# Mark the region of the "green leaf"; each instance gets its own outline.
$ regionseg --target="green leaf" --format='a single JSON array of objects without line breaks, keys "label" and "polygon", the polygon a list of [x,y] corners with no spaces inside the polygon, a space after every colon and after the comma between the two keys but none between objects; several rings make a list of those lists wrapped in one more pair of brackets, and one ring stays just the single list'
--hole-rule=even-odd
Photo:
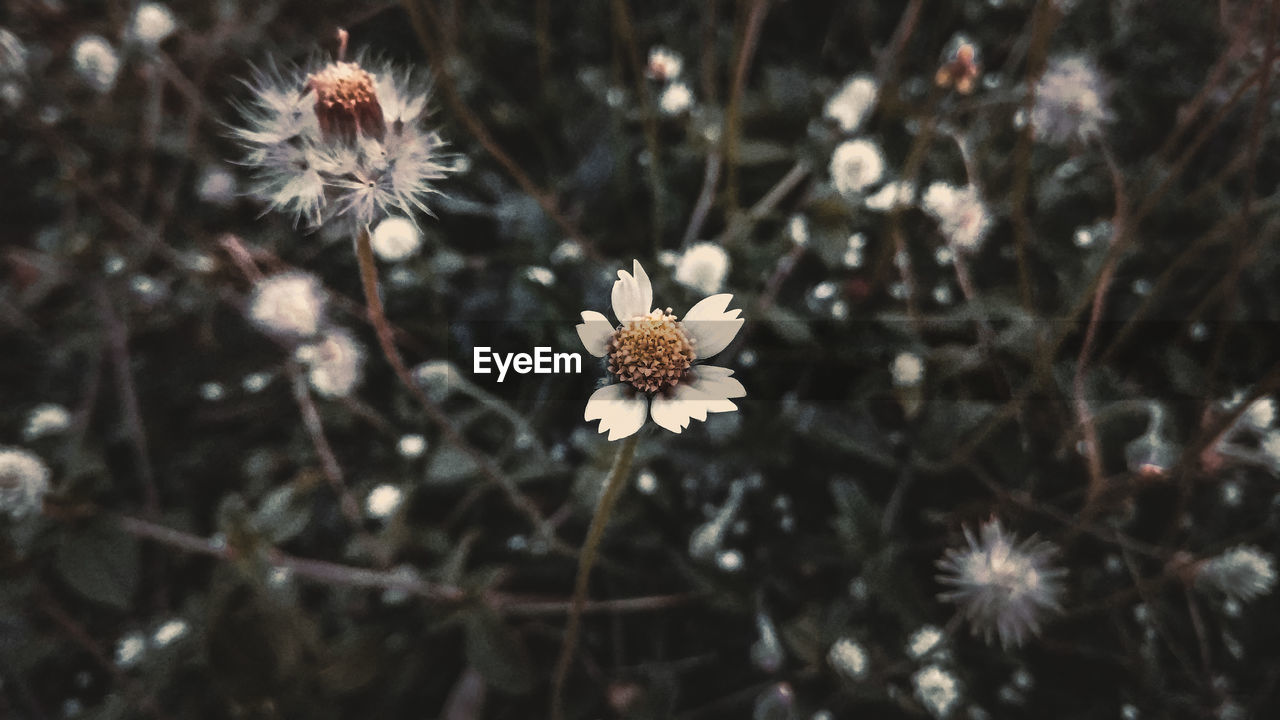
[{"label": "green leaf", "polygon": [[526,692],[532,687],[533,682],[531,663],[521,638],[504,625],[499,618],[489,612],[480,611],[466,614],[464,627],[466,656],[469,663],[475,667],[489,685],[504,692],[518,694]]},{"label": "green leaf", "polygon": [[70,531],[62,536],[55,558],[55,568],[65,582],[73,589],[85,597],[121,610],[127,609],[136,590],[139,577],[139,546],[136,539],[102,521],[96,521],[82,528]]}]

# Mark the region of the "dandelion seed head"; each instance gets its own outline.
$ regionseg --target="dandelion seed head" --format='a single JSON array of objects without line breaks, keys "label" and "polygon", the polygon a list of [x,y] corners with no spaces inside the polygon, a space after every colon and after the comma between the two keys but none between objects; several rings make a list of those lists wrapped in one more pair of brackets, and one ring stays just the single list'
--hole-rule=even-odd
[{"label": "dandelion seed head", "polygon": [[959,683],[953,675],[938,665],[932,663],[917,671],[912,677],[915,695],[924,706],[927,711],[936,718],[947,717],[960,698]]},{"label": "dandelion seed head", "polygon": [[70,414],[64,406],[54,403],[42,403],[31,410],[27,418],[23,433],[24,439],[29,442],[52,435],[60,434],[70,428],[71,418]]},{"label": "dandelion seed head", "polygon": [[372,489],[367,496],[365,506],[366,512],[370,517],[381,520],[389,518],[399,507],[403,499],[402,491],[396,486],[389,484],[381,484]]},{"label": "dandelion seed head", "polygon": [[827,655],[827,662],[841,675],[851,680],[857,680],[865,677],[869,665],[867,653],[861,644],[849,637],[842,637],[832,644]]},{"label": "dandelion seed head", "polygon": [[44,496],[49,492],[51,472],[45,463],[37,456],[21,448],[0,447],[0,513],[8,514],[14,520],[20,519],[41,510]]},{"label": "dandelion seed head", "polygon": [[371,72],[358,62],[335,61],[314,68],[259,73],[252,84],[252,99],[242,107],[243,125],[232,132],[244,147],[243,163],[255,171],[251,192],[271,208],[293,215],[295,220],[314,227],[341,216],[360,228],[388,215],[431,214],[425,199],[436,192],[435,183],[456,169],[442,153],[443,143],[437,133],[422,126],[429,92],[408,73],[386,64]]},{"label": "dandelion seed head", "polygon": [[285,341],[297,341],[314,336],[320,329],[323,319],[326,297],[322,287],[314,276],[301,272],[285,272],[264,279],[258,283],[249,305],[249,319],[264,332]]},{"label": "dandelion seed head", "polygon": [[829,170],[834,185],[839,192],[846,195],[858,194],[881,179],[884,172],[884,157],[878,145],[871,140],[863,139],[856,139],[843,142],[834,150],[830,163]]},{"label": "dandelion seed head", "polygon": [[364,350],[346,330],[334,329],[325,333],[319,341],[299,348],[295,356],[308,367],[308,379],[312,387],[323,396],[331,398],[347,397],[361,381],[364,361]]},{"label": "dandelion seed head", "polygon": [[1067,572],[1049,565],[1057,550],[1051,543],[1030,539],[1019,542],[1014,535],[1005,533],[997,519],[982,524],[977,535],[965,527],[966,548],[948,550],[937,565],[945,572],[938,577],[939,581],[954,588],[939,595],[940,599],[956,603],[976,634],[981,633],[989,644],[995,635],[1006,648],[1023,644],[1030,635],[1038,634],[1042,616],[1048,611],[1059,610],[1063,588],[1060,580]]},{"label": "dandelion seed head", "polygon": [[1103,126],[1113,119],[1108,107],[1104,82],[1092,62],[1082,56],[1068,56],[1051,59],[1047,68],[1036,84],[1035,97],[1029,119],[1036,138],[1052,144],[1063,144],[1073,140],[1086,140],[1101,133]]},{"label": "dandelion seed head", "polygon": [[1215,590],[1228,598],[1242,603],[1269,594],[1275,586],[1277,579],[1274,557],[1252,545],[1241,545],[1200,563],[1195,574],[1195,583],[1198,588]]},{"label": "dandelion seed head", "polygon": [[73,64],[76,72],[85,83],[100,93],[105,93],[114,87],[120,67],[120,59],[114,48],[105,38],[95,34],[86,34],[77,39],[71,50]]},{"label": "dandelion seed head", "polygon": [[158,45],[174,33],[177,27],[176,21],[173,14],[165,4],[153,2],[147,2],[139,5],[134,15],[130,30],[129,36],[144,45],[151,46]]},{"label": "dandelion seed head", "polygon": [[685,83],[680,80],[669,84],[663,89],[659,97],[659,108],[662,113],[668,116],[679,116],[689,111],[694,106],[694,98],[691,88]]},{"label": "dandelion seed head", "polygon": [[876,103],[879,88],[872,76],[859,74],[848,78],[844,84],[828,101],[824,109],[824,117],[833,120],[845,133],[852,133],[860,127]]},{"label": "dandelion seed head", "polygon": [[372,249],[382,261],[397,262],[406,259],[416,253],[422,245],[422,235],[414,223],[406,218],[397,216],[383,219],[376,227],[370,239]]}]

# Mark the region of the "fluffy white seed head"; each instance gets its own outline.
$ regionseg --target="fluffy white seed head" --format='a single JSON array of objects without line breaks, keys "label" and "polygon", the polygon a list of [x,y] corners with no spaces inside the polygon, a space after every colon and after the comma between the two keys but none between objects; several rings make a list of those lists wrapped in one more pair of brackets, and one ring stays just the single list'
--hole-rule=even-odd
[{"label": "fluffy white seed head", "polygon": [[936,220],[944,237],[959,251],[972,252],[979,248],[991,226],[991,215],[974,186],[957,187],[947,183],[935,182],[928,187],[922,199],[923,210]]},{"label": "fluffy white seed head", "polygon": [[324,290],[314,276],[300,272],[287,272],[266,278],[258,283],[249,306],[249,319],[264,332],[285,341],[300,341],[316,335],[322,325],[326,300]]},{"label": "fluffy white seed head", "polygon": [[932,663],[917,671],[912,677],[915,695],[929,713],[936,718],[944,718],[950,713],[960,698],[959,683],[952,674],[938,665]]},{"label": "fluffy white seed head", "polygon": [[720,292],[729,271],[729,256],[720,244],[709,242],[699,242],[693,244],[682,253],[676,263],[674,277],[679,284],[707,295],[712,295]]},{"label": "fluffy white seed head", "polygon": [[997,519],[982,525],[977,536],[968,528],[964,529],[968,547],[948,550],[937,565],[945,572],[937,578],[954,589],[940,594],[940,599],[956,603],[976,634],[982,634],[988,643],[997,635],[1005,648],[1023,644],[1030,635],[1038,634],[1042,617],[1046,612],[1059,610],[1063,588],[1060,581],[1067,571],[1052,567],[1050,561],[1057,551],[1054,545],[1033,538],[1020,542],[1011,534],[1005,533]]},{"label": "fluffy white seed head", "polygon": [[1197,587],[1214,590],[1238,602],[1245,602],[1270,593],[1276,584],[1277,577],[1273,556],[1253,546],[1243,544],[1199,564],[1195,577]]},{"label": "fluffy white seed head", "polygon": [[404,260],[416,253],[422,245],[421,233],[413,222],[403,217],[388,217],[378,224],[371,237],[371,246],[375,253],[384,261],[393,262]]},{"label": "fluffy white seed head", "polygon": [[364,350],[347,331],[340,329],[331,329],[324,334],[319,341],[299,348],[295,357],[308,367],[308,379],[312,387],[323,396],[331,398],[347,397],[361,381],[364,361]]},{"label": "fluffy white seed head", "polygon": [[384,65],[371,72],[356,62],[336,62],[301,70],[258,74],[251,86],[252,99],[242,107],[243,125],[232,132],[246,150],[242,162],[255,171],[251,192],[271,208],[293,215],[297,221],[316,227],[339,216],[362,228],[389,214],[431,213],[425,199],[438,192],[434,184],[455,168],[442,153],[444,143],[435,131],[424,128],[429,90],[408,73]]},{"label": "fluffy white seed head", "polygon": [[862,74],[850,77],[845,83],[828,101],[824,110],[824,117],[833,120],[845,133],[852,133],[860,127],[875,105],[878,95],[878,85],[872,77]]},{"label": "fluffy white seed head", "polygon": [[141,44],[149,46],[155,46],[167,39],[176,30],[177,24],[173,14],[165,4],[154,2],[146,2],[139,5],[133,19],[130,29],[130,36]]},{"label": "fluffy white seed head", "polygon": [[1034,103],[1029,117],[1035,137],[1051,144],[1063,144],[1073,140],[1086,140],[1101,133],[1103,126],[1111,121],[1112,116],[1108,107],[1104,82],[1093,64],[1083,56],[1070,56],[1052,59],[1036,85]]},{"label": "fluffy white seed head", "polygon": [[0,513],[8,514],[12,519],[19,519],[40,511],[44,497],[50,490],[50,470],[39,457],[23,449],[17,448],[0,448]]},{"label": "fluffy white seed head", "polygon": [[884,158],[878,144],[864,138],[842,142],[833,152],[829,168],[833,183],[839,192],[846,195],[858,194],[881,179],[884,172]]},{"label": "fluffy white seed head", "polygon": [[114,86],[120,67],[120,59],[115,50],[105,38],[95,34],[87,34],[79,38],[72,47],[72,60],[76,72],[86,84],[99,92],[107,92]]}]

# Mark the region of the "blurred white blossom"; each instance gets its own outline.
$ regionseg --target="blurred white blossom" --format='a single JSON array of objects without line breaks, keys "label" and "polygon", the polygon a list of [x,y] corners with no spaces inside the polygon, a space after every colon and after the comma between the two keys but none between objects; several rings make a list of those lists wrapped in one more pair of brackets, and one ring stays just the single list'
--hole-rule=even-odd
[{"label": "blurred white blossom", "polygon": [[291,341],[301,340],[314,336],[319,330],[322,324],[326,298],[324,291],[317,279],[309,274],[301,272],[286,272],[265,278],[257,283],[254,294],[249,304],[249,319],[263,331],[282,340]]},{"label": "blurred white blossom", "polygon": [[144,45],[151,46],[157,45],[169,37],[176,30],[177,24],[173,14],[165,4],[154,2],[146,2],[140,4],[135,12],[130,30],[129,36]]},{"label": "blurred white blossom", "polygon": [[681,115],[690,110],[695,102],[692,91],[687,84],[681,81],[669,83],[662,91],[659,98],[659,108],[664,115],[673,116]]},{"label": "blurred white blossom", "polygon": [[384,261],[393,262],[404,260],[416,253],[422,245],[422,236],[416,225],[410,220],[403,217],[395,216],[383,219],[375,228],[370,240],[373,251]]},{"label": "blurred white blossom", "polygon": [[842,637],[832,644],[827,655],[827,661],[833,668],[843,676],[851,680],[857,680],[865,677],[868,667],[868,659],[866,651],[861,644],[848,637]]},{"label": "blurred white blossom", "polygon": [[711,295],[721,291],[729,269],[729,256],[721,245],[711,242],[699,242],[691,245],[680,255],[676,263],[674,277],[676,282],[690,289]]},{"label": "blurred white blossom", "polygon": [[864,204],[869,209],[882,212],[887,212],[897,208],[908,207],[912,204],[916,188],[914,184],[908,181],[893,181],[886,184],[875,193],[866,197]]},{"label": "blurred white blossom", "polygon": [[828,101],[824,110],[824,116],[834,121],[845,133],[852,133],[859,128],[874,106],[878,96],[878,86],[875,80],[868,75],[859,74],[848,78],[844,84]]},{"label": "blurred white blossom", "polygon": [[376,519],[385,519],[390,517],[399,507],[403,499],[402,491],[394,485],[386,484],[381,484],[372,489],[366,499],[366,511],[369,516]]},{"label": "blurred white blossom", "polygon": [[114,87],[120,67],[120,60],[116,51],[106,39],[97,34],[88,34],[80,37],[73,46],[71,51],[74,68],[84,82],[97,91],[105,93]]},{"label": "blurred white blossom", "polygon": [[924,365],[922,359],[916,354],[903,352],[894,357],[891,367],[891,374],[894,385],[898,387],[914,387],[919,385],[923,379],[924,371]]},{"label": "blurred white blossom", "polygon": [[938,222],[940,231],[950,244],[960,251],[975,251],[985,238],[991,224],[991,217],[976,188],[969,186],[961,188],[942,182],[934,182],[927,189],[922,199],[923,210]]},{"label": "blurred white blossom", "polygon": [[21,448],[8,448],[0,447],[0,513],[8,514],[12,519],[19,519],[41,510],[43,499],[50,489],[50,470],[39,457]]},{"label": "blurred white blossom", "polygon": [[832,154],[829,170],[834,185],[839,192],[846,195],[858,194],[881,179],[884,171],[884,158],[879,146],[871,140],[863,139],[842,142]]},{"label": "blurred white blossom", "polygon": [[955,706],[960,697],[958,680],[949,672],[936,664],[930,664],[913,674],[912,679],[915,694],[928,712],[936,718],[946,717]]},{"label": "blurred white blossom", "polygon": [[333,398],[349,396],[361,379],[364,360],[364,350],[347,331],[340,329],[331,329],[324,334],[319,341],[299,348],[295,357],[308,368],[308,379],[312,387],[323,396]]},{"label": "blurred white blossom", "polygon": [[683,59],[681,55],[667,47],[657,46],[650,49],[646,71],[650,77],[663,82],[669,82],[679,77],[683,69]]},{"label": "blurred white blossom", "polygon": [[43,403],[30,410],[23,433],[24,440],[31,441],[51,435],[59,434],[66,431],[71,426],[71,416],[67,409],[61,405],[53,403]]}]

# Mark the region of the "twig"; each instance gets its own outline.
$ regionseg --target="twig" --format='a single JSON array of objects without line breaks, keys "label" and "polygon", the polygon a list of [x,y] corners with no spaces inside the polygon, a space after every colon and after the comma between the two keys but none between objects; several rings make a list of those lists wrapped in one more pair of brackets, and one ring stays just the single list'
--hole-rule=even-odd
[{"label": "twig", "polygon": [[308,386],[306,376],[291,358],[286,364],[286,371],[290,378],[294,398],[299,408],[304,426],[320,461],[322,470],[331,488],[339,500],[339,505],[344,516],[355,529],[361,529],[362,519],[358,503],[345,483],[343,471],[325,435],[323,425]]},{"label": "twig", "polygon": [[755,52],[768,8],[769,0],[753,0],[748,11],[747,21],[738,50],[726,113],[725,124],[722,140],[724,144],[723,153],[728,165],[728,172],[726,189],[727,203],[730,209],[736,210],[738,205],[737,167],[738,159],[738,148],[741,120],[740,116],[742,96],[745,89],[746,77]]}]

